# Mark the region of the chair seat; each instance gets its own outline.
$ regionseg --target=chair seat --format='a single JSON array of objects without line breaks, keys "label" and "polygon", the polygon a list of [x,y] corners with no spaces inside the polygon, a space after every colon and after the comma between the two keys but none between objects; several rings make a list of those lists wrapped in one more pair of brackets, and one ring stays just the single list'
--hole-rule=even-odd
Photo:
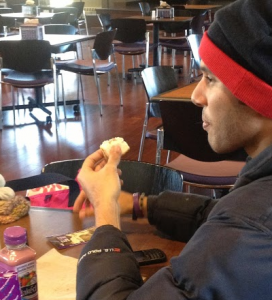
[{"label": "chair seat", "polygon": [[1,71],[2,76],[6,76],[14,70],[7,68],[2,68]]},{"label": "chair seat", "polygon": [[170,39],[166,40],[162,39],[164,40],[160,40],[159,44],[164,47],[171,48],[178,50],[187,51],[191,51],[191,48],[187,41],[188,40],[180,39]]},{"label": "chair seat", "polygon": [[154,128],[151,129],[146,131],[146,136],[145,134],[146,138],[148,138],[153,140],[157,140],[157,130],[161,128],[162,128],[162,124],[160,124]]},{"label": "chair seat", "polygon": [[[60,70],[64,70],[81,74],[86,75],[93,75],[94,73],[93,65],[92,64],[88,65],[86,65],[86,60],[76,60],[76,61],[69,63],[58,63],[57,65],[57,69]],[[101,72],[101,74],[105,74],[103,73],[108,72],[114,68],[114,63],[112,62],[106,62],[102,63],[98,62],[96,65],[96,70],[97,72]]]},{"label": "chair seat", "polygon": [[114,50],[119,53],[121,54],[130,55],[144,54],[146,51],[146,47],[145,43],[117,43],[119,44],[115,44],[115,46]]},{"label": "chair seat", "polygon": [[170,167],[179,171],[182,173],[184,181],[195,183],[200,183],[207,185],[233,185],[239,173],[245,164],[245,162],[237,161],[228,161],[208,162],[204,162],[195,160],[190,158],[183,155],[179,155],[176,159],[173,160],[165,166]]},{"label": "chair seat", "polygon": [[53,75],[52,71],[46,70],[42,71],[33,73],[24,73],[16,71],[10,71],[6,77],[4,77],[3,82],[11,84],[18,87],[22,86],[31,88],[32,87],[45,85],[49,83],[53,83],[54,82]]}]

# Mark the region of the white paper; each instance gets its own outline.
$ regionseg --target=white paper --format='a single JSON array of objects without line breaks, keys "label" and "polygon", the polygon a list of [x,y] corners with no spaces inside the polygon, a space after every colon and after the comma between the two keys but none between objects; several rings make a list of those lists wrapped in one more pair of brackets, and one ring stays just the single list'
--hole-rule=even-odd
[{"label": "white paper", "polygon": [[67,256],[60,254],[56,249],[52,249],[37,260],[38,293],[39,300],[76,300],[76,279],[77,259]]}]

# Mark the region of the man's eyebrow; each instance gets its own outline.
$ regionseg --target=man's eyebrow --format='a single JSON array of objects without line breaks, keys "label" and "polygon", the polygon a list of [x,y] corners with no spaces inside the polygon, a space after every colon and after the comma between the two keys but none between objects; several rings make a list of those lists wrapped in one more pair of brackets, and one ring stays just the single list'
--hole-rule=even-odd
[{"label": "man's eyebrow", "polygon": [[200,70],[207,73],[211,73],[211,71],[205,66],[200,66]]}]

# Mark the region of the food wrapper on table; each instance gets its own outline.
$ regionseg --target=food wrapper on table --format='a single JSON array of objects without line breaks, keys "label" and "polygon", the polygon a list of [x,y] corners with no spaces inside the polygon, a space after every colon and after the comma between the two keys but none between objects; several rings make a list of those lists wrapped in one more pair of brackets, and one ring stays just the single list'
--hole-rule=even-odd
[{"label": "food wrapper on table", "polygon": [[69,199],[69,186],[58,184],[50,184],[52,185],[47,185],[42,187],[31,189],[27,191],[26,195],[30,200],[31,206],[45,207],[63,209],[73,209],[70,207],[68,207]]}]

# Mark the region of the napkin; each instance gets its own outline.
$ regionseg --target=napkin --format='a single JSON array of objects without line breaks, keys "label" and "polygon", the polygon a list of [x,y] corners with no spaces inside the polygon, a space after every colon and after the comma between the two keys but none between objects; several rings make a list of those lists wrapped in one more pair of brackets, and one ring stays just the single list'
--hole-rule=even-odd
[{"label": "napkin", "polygon": [[38,286],[38,290],[39,300],[76,300],[76,279],[77,259],[67,256],[60,254],[56,249],[52,249],[37,260],[37,268]]}]

